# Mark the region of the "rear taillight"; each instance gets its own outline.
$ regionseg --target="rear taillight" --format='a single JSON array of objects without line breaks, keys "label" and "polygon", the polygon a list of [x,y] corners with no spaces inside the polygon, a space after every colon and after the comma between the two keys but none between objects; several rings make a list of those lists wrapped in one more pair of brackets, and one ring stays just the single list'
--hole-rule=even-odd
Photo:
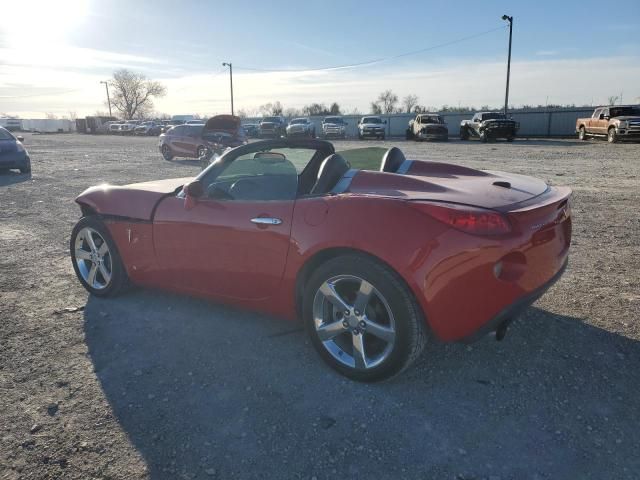
[{"label": "rear taillight", "polygon": [[492,210],[450,203],[440,202],[427,202],[416,201],[408,203],[413,207],[417,209],[439,221],[456,229],[470,234],[479,235],[501,235],[509,233],[511,229],[509,222],[505,216]]}]

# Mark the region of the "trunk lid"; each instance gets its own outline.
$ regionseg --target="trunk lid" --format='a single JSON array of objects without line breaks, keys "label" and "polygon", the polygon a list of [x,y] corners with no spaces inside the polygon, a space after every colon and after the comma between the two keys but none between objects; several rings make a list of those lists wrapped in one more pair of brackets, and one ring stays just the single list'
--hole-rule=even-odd
[{"label": "trunk lid", "polygon": [[474,206],[502,211],[509,211],[519,204],[525,202],[546,192],[548,187],[544,181],[527,176],[496,171],[477,170],[461,166],[435,162],[411,161],[406,174],[365,171],[358,172],[351,183],[349,191],[355,194],[376,195],[394,197],[405,200],[426,200],[448,202]]}]

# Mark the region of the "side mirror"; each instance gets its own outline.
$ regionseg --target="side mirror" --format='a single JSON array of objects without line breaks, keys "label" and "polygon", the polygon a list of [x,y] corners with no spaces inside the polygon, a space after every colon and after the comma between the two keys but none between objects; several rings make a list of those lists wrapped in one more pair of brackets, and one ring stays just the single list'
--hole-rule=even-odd
[{"label": "side mirror", "polygon": [[194,199],[201,198],[204,194],[204,186],[200,180],[194,180],[186,185],[184,188],[186,195]]},{"label": "side mirror", "polygon": [[24,137],[22,136],[16,136],[16,139],[22,143],[24,143]]}]

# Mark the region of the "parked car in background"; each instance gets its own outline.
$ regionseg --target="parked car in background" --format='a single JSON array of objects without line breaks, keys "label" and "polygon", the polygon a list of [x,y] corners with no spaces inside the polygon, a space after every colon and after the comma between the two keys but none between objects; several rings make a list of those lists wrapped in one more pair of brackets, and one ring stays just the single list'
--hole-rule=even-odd
[{"label": "parked car in background", "polygon": [[503,138],[510,142],[513,141],[519,128],[519,123],[511,119],[507,118],[505,114],[500,112],[477,112],[471,120],[462,120],[460,128],[460,140],[467,140],[471,137],[477,137],[483,142]]},{"label": "parked car in background", "polygon": [[[511,322],[559,279],[567,267],[572,232],[570,189],[524,175],[478,170],[448,163],[407,160],[396,146],[388,150],[381,160],[376,152],[367,153],[379,166],[376,171],[354,169],[329,142],[311,139],[277,139],[250,143],[228,151],[195,178],[167,179],[122,186],[101,185],[85,190],[76,200],[83,214],[71,232],[70,257],[78,280],[91,295],[112,298],[132,284],[201,296],[304,323],[311,343],[328,366],[357,381],[375,381],[395,376],[418,359],[427,340],[450,342],[472,341],[492,332],[501,340]],[[242,327],[250,338],[259,327],[246,323]],[[291,341],[302,341],[299,335],[286,337]]]},{"label": "parked car in background", "polygon": [[606,137],[609,143],[615,143],[619,140],[640,140],[640,106],[636,105],[630,105],[626,106],[614,106],[600,107],[595,109],[591,117],[587,118],[578,118],[576,124],[576,131],[580,140],[586,140],[588,136],[597,136]]},{"label": "parked car in background", "polygon": [[331,116],[329,117],[325,117],[322,123],[322,134],[323,138],[339,138],[343,139],[346,138],[346,128],[347,124],[342,117]]},{"label": "parked car in background", "polygon": [[135,135],[156,136],[160,134],[163,126],[159,121],[145,121],[136,126],[133,132]]},{"label": "parked car in background", "polygon": [[316,138],[316,133],[315,124],[308,118],[293,118],[290,122],[286,129],[286,133],[287,137],[303,136],[311,138]]},{"label": "parked car in background", "polygon": [[[102,123],[94,128],[94,132],[91,133],[102,134],[106,134],[113,133],[111,129],[111,125],[116,124],[119,122],[117,121],[109,121]],[[90,133],[91,132],[88,127],[87,129]]]},{"label": "parked car in background", "polygon": [[260,138],[278,138],[286,136],[286,120],[281,116],[273,116],[269,117],[264,117],[261,121],[259,125],[259,134]]},{"label": "parked car in background", "polygon": [[178,125],[160,135],[158,146],[165,160],[170,160],[175,157],[198,158],[210,156],[214,152],[218,152],[230,147],[232,148],[246,143],[247,139],[239,117],[228,115],[218,115],[209,119],[205,125]]},{"label": "parked car in background", "polygon": [[243,127],[247,136],[251,138],[255,138],[259,137],[259,124],[255,123],[244,123]]},{"label": "parked car in background", "polygon": [[422,114],[417,114],[415,118],[410,121],[406,133],[406,139],[413,139],[417,141],[428,140],[448,140],[448,127],[443,117],[436,113],[424,113]]},{"label": "parked car in background", "polygon": [[370,138],[385,139],[385,133],[387,121],[377,116],[365,116],[360,119],[358,123],[358,139]]},{"label": "parked car in background", "polygon": [[17,118],[0,118],[0,127],[4,127],[6,130],[11,131],[18,131],[22,130],[22,120]]},{"label": "parked car in background", "polygon": [[109,127],[108,129],[109,133],[114,134],[119,134],[121,129],[121,126],[124,124],[120,121],[115,121],[113,122],[109,122]]},{"label": "parked car in background", "polygon": [[120,133],[124,135],[129,135],[133,134],[135,129],[141,122],[142,121],[136,120],[128,120],[120,125]]},{"label": "parked car in background", "polygon": [[23,144],[24,138],[21,136],[16,136],[3,127],[0,127],[0,171],[5,171],[11,169],[17,169],[22,173],[27,173],[31,172],[31,164],[30,157]]}]

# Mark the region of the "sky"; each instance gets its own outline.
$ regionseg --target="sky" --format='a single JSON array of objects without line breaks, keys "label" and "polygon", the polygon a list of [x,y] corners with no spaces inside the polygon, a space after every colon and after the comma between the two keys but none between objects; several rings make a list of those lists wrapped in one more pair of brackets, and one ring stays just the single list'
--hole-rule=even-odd
[{"label": "sky", "polygon": [[609,96],[621,96],[624,103],[640,103],[640,0],[617,0],[614,8],[605,8],[601,1],[546,0],[528,1],[421,1],[343,0],[303,1],[107,0],[25,0],[2,2],[0,20],[0,113],[40,119],[47,114],[84,116],[107,110],[105,88],[99,81],[108,80],[116,69],[127,68],[164,83],[168,95],[155,101],[155,112],[170,114],[223,114],[230,110],[229,71],[221,62],[233,62],[235,108],[254,114],[263,103],[280,101],[285,108],[299,108],[310,103],[339,103],[345,112],[367,113],[371,102],[383,90],[392,89],[400,98],[415,93],[423,106],[500,106],[504,103],[508,33],[502,14],[514,16],[510,101],[511,105],[566,104],[586,105],[607,103]]}]

